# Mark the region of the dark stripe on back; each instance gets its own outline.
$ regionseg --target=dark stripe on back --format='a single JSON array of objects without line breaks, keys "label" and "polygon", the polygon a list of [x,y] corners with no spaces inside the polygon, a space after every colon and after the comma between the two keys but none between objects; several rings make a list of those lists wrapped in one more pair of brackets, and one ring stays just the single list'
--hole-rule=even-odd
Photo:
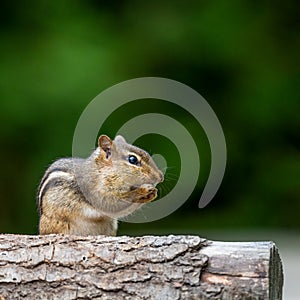
[{"label": "dark stripe on back", "polygon": [[64,185],[64,183],[67,181],[65,180],[54,178],[48,182],[43,189],[40,197],[40,200],[44,197],[45,193],[52,187],[56,187]]},{"label": "dark stripe on back", "polygon": [[39,196],[41,188],[52,172],[62,171],[63,172],[69,173],[67,168],[63,168],[59,167],[61,168],[54,168],[46,171],[46,172],[42,178],[37,190],[36,200],[38,207],[39,205]]},{"label": "dark stripe on back", "polygon": [[39,186],[38,191],[39,189],[38,194],[40,191],[40,189],[44,183],[48,178],[51,173],[59,171],[67,173],[70,173],[68,169],[67,168],[63,168],[59,167],[61,168],[54,168],[48,171],[46,171],[46,173],[42,179]]},{"label": "dark stripe on back", "polygon": [[[81,195],[80,198],[87,202],[88,202],[85,198],[76,182],[67,180],[65,179],[53,178],[45,185],[43,189],[40,198],[38,193],[38,197],[37,195],[38,200],[39,212],[41,216],[42,214],[42,200],[44,196],[47,192],[50,189],[54,187],[64,187],[69,190],[72,190],[74,193],[75,194]],[[39,189],[39,193],[40,193],[40,189],[42,186],[42,184],[41,184]],[[59,170],[57,168],[56,171],[58,171]],[[61,168],[59,171],[62,171]]]},{"label": "dark stripe on back", "polygon": [[[37,200],[38,205],[39,209],[39,213],[41,217],[42,213],[42,200],[45,194],[50,188],[54,186],[59,186],[64,184],[62,183],[66,182],[60,179],[54,178],[53,179],[49,181],[43,189],[41,196],[39,198],[40,190],[42,186],[45,181],[45,180],[42,181],[38,189]],[[46,177],[47,179],[48,177],[51,172],[48,173]]]}]

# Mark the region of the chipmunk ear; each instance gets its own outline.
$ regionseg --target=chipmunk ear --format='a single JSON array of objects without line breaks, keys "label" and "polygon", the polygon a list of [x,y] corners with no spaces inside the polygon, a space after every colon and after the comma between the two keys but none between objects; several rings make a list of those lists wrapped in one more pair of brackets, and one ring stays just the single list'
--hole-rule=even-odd
[{"label": "chipmunk ear", "polygon": [[119,142],[126,143],[126,141],[124,137],[120,135],[118,135],[116,136],[114,141]]},{"label": "chipmunk ear", "polygon": [[107,159],[111,156],[112,140],[106,135],[101,135],[98,140],[98,144],[101,150],[102,149],[106,154],[106,159]]}]

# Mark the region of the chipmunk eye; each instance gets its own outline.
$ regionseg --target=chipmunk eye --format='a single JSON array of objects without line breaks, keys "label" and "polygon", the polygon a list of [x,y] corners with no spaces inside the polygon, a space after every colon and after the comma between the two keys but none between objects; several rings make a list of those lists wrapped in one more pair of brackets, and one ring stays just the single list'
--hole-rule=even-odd
[{"label": "chipmunk eye", "polygon": [[138,158],[134,155],[129,155],[128,159],[129,163],[136,165],[140,164],[139,163]]}]

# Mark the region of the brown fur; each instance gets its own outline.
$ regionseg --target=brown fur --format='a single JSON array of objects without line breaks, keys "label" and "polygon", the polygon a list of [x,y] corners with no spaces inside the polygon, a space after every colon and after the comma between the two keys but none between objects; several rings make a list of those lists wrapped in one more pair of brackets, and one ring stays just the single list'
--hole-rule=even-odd
[{"label": "brown fur", "polygon": [[[104,234],[109,235],[116,235],[118,218],[128,215],[145,203],[152,201],[157,197],[156,185],[163,180],[163,175],[147,152],[127,143],[123,137],[117,136],[113,142],[109,137],[102,135],[99,139],[99,147],[86,159],[67,158],[56,161],[47,170],[41,182],[38,192],[38,202],[40,214],[39,230],[41,234],[59,233],[63,234],[92,235]],[[129,164],[128,158],[129,154],[134,154],[140,160],[138,165]]]}]

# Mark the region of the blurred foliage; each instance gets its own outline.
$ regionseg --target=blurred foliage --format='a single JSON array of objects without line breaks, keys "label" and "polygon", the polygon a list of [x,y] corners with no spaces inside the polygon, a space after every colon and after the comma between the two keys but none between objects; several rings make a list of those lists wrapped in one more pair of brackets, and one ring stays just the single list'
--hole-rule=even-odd
[{"label": "blurred foliage", "polygon": [[[1,151],[0,232],[37,233],[37,215],[35,199],[36,188],[47,165],[57,157],[70,156],[74,128],[83,109],[101,91],[119,82],[135,77],[154,76],[170,78],[185,83],[200,93],[210,104],[216,113],[223,127],[228,147],[228,162],[224,181],[215,199],[205,209],[199,210],[197,206],[203,184],[199,184],[192,196],[179,210],[162,220],[143,224],[132,224],[122,223],[120,233],[137,232],[201,232],[202,228],[254,227],[291,228],[300,228],[300,185],[299,136],[300,34],[299,1],[224,1],[126,1],[68,0],[60,2],[45,0],[11,1],[5,0],[0,2],[0,81]],[[134,114],[141,108],[135,107],[122,113],[129,117],[132,110]],[[197,140],[204,135],[192,125]],[[204,154],[205,161],[210,161],[207,148]],[[114,132],[110,125],[113,121],[107,124],[107,131]],[[189,116],[183,117],[186,123],[190,121]],[[208,162],[204,170],[204,177],[208,170]]]}]

